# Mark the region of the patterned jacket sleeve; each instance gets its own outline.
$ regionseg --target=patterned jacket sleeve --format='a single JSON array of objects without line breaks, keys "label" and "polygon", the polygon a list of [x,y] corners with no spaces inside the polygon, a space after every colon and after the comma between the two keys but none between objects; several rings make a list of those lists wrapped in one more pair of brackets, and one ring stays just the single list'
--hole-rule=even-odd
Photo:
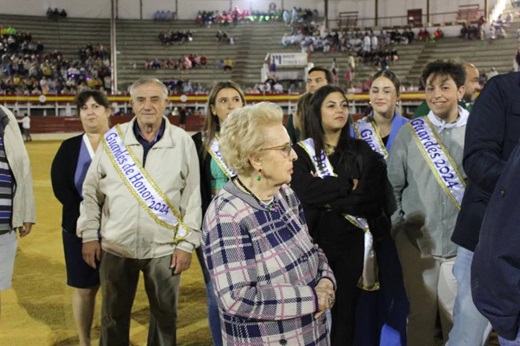
[{"label": "patterned jacket sleeve", "polygon": [[[241,222],[241,210],[226,199],[217,197],[211,203],[206,214],[203,227],[205,260],[222,308],[229,314],[256,320],[283,320],[295,318],[314,313],[318,308],[318,301],[314,289],[309,285],[303,285],[284,283],[277,283],[277,277],[280,273],[270,271],[265,275],[271,277],[260,277],[257,268],[263,264],[256,261],[254,245],[248,231],[245,226],[246,222]],[[323,254],[320,254],[322,271],[327,273],[331,270],[323,262]],[[274,282],[266,285],[266,281]]]}]

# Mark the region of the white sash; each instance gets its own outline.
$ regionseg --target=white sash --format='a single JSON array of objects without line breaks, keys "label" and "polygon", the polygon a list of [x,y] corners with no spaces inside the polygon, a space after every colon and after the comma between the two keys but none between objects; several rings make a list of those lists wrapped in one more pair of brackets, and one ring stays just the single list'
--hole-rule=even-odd
[{"label": "white sash", "polygon": [[185,241],[190,232],[188,227],[183,223],[180,214],[144,169],[135,156],[129,147],[124,146],[119,125],[116,125],[106,133],[103,139],[103,146],[117,172],[129,190],[139,203],[158,224],[166,228],[174,230],[173,242],[176,244],[181,241]]},{"label": "white sash", "polygon": [[219,148],[218,139],[216,136],[210,143],[208,148],[207,146],[207,150],[209,154],[210,154],[217,164],[226,175],[229,179],[230,179],[237,174],[236,173],[224,163],[221,153]]},{"label": "white sash", "polygon": [[388,156],[388,153],[384,144],[381,137],[374,126],[374,122],[372,116],[367,116],[359,120],[354,123],[354,130],[356,134],[357,138],[361,139],[368,143],[372,149],[382,155],[386,160]]},{"label": "white sash", "polygon": [[[346,214],[342,215],[355,226],[364,231],[364,262],[363,273],[359,283],[360,288],[369,291],[378,290],[379,286],[377,270],[377,264],[376,257],[373,245],[373,237],[371,233],[366,219]],[[321,163],[319,163],[316,153],[313,139],[309,138],[298,143],[308,154],[316,169],[317,175],[321,178],[329,176],[338,176],[334,173],[333,168],[324,151],[320,153]]]},{"label": "white sash", "polygon": [[421,117],[412,120],[408,125],[411,128],[413,137],[423,156],[439,184],[460,211],[461,202],[465,189],[465,182],[453,159],[441,141],[428,118]]}]

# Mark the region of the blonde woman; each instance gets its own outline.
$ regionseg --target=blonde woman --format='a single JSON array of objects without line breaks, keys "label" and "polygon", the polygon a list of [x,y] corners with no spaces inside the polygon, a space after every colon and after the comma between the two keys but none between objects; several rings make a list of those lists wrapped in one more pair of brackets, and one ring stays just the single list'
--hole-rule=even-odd
[{"label": "blonde woman", "polygon": [[222,322],[223,343],[227,345],[329,345],[329,336],[324,312],[333,306],[335,298],[335,279],[323,253],[310,238],[302,207],[293,191],[287,185],[291,180],[293,162],[297,157],[291,146],[291,141],[282,123],[283,114],[281,108],[271,103],[261,103],[231,112],[221,130],[220,146],[224,161],[237,175],[225,185],[210,204],[203,222],[204,253],[205,261],[218,298]]}]

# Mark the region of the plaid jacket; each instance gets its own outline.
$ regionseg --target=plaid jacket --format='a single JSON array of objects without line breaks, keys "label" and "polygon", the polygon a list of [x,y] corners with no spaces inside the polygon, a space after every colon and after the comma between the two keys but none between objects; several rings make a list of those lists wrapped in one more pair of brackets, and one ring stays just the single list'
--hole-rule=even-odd
[{"label": "plaid jacket", "polygon": [[211,203],[206,213],[203,226],[205,260],[217,294],[222,322],[223,341],[228,345],[329,345],[329,339],[324,313],[319,319],[314,319],[313,314],[317,311],[318,303],[314,288],[321,278],[327,277],[335,284],[335,279],[324,254],[311,240],[300,203],[293,191],[285,184],[274,198],[279,206],[278,211],[267,211],[259,205],[253,197],[241,191],[230,180]]}]

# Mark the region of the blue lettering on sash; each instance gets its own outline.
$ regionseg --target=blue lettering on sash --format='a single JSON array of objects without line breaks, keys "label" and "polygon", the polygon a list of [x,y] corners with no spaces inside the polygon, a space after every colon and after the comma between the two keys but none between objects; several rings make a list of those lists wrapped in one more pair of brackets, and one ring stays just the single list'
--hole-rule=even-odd
[{"label": "blue lettering on sash", "polygon": [[126,149],[122,149],[117,140],[117,133],[109,133],[105,138],[106,142],[125,176],[135,189],[135,190],[147,204],[149,209],[165,214],[169,213],[169,206],[165,203],[156,202],[152,194],[142,180],[145,178],[138,170],[134,170],[135,163],[127,163],[129,154]]},{"label": "blue lettering on sash", "polygon": [[369,129],[365,129],[361,131],[360,134],[363,140],[367,143],[368,143],[372,150],[377,151],[377,148],[374,142],[373,141],[373,134],[372,130]]},{"label": "blue lettering on sash", "polygon": [[435,166],[437,171],[442,178],[447,184],[447,188],[452,188],[459,185],[456,174],[450,169],[449,163],[445,160],[441,158],[442,149],[439,143],[436,142],[431,139],[427,131],[425,131],[425,122],[421,119],[416,119],[411,121],[411,124],[417,135],[420,139],[428,155],[432,160],[432,162]]},{"label": "blue lettering on sash", "polygon": [[327,160],[326,155],[324,151],[323,150],[320,154],[319,159],[321,160],[318,160],[318,156],[313,156],[313,159],[317,166],[318,171],[320,176],[330,176],[331,174],[332,173],[327,171],[326,160]]}]

